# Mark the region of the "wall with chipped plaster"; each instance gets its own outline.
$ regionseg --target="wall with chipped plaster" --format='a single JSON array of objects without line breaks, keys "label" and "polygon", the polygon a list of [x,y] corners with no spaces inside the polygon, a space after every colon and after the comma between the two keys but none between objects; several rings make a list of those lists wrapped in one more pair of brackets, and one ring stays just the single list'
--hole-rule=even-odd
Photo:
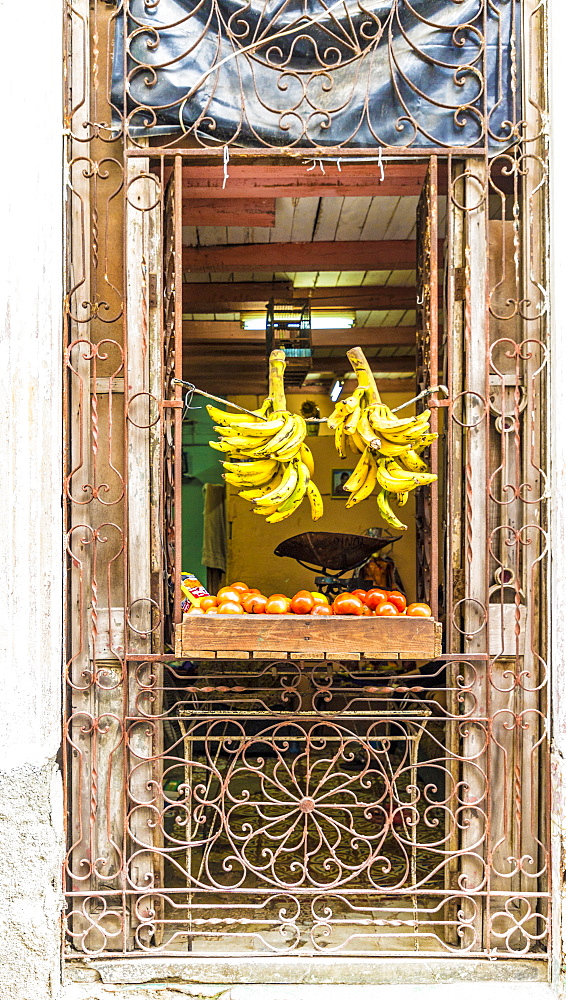
[{"label": "wall with chipped plaster", "polygon": [[[62,807],[61,776],[55,759],[60,745],[61,633],[61,326],[62,278],[62,181],[61,52],[62,6],[37,0],[27,3],[0,2],[0,8],[3,37],[3,72],[18,103],[4,105],[3,128],[5,138],[0,165],[2,200],[0,288],[2,315],[0,326],[0,425],[2,429],[0,507],[0,667],[2,682],[0,753],[0,998],[8,1000],[51,1000],[60,984],[60,883]],[[20,39],[25,38],[27,66],[22,73]]]}]

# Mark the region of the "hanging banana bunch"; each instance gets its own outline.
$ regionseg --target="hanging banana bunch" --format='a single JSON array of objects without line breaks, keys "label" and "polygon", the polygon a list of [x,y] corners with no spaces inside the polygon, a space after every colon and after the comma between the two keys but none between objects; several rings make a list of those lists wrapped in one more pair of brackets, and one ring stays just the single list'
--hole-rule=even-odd
[{"label": "hanging banana bunch", "polygon": [[215,422],[215,429],[221,440],[209,442],[211,447],[225,454],[223,465],[225,469],[224,479],[237,488],[240,496],[254,504],[253,510],[271,523],[282,521],[296,511],[306,495],[309,501],[313,520],[318,520],[323,514],[322,496],[312,479],[314,468],[312,452],[305,443],[306,425],[302,415],[290,413],[286,408],[283,378],[286,364],[283,350],[273,350],[269,360],[269,394],[254,418],[246,414],[225,412],[211,405],[207,406],[208,413]]},{"label": "hanging banana bunch", "polygon": [[361,349],[356,347],[346,353],[358,377],[358,385],[351,395],[338,403],[328,420],[328,426],[334,430],[336,448],[341,458],[345,458],[347,442],[355,454],[361,455],[353,472],[343,487],[351,495],[345,507],[351,507],[368,497],[377,488],[377,505],[382,518],[396,530],[406,530],[407,526],[397,517],[391,506],[392,500],[402,507],[407,501],[409,492],[418,487],[434,482],[438,477],[430,473],[420,454],[439,436],[430,432],[430,411],[426,410],[415,417],[398,418],[381,400],[370,366]]}]

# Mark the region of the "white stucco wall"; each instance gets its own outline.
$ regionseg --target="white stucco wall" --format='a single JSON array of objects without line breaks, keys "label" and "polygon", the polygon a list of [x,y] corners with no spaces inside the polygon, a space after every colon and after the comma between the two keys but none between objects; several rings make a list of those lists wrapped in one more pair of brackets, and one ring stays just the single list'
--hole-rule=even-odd
[{"label": "white stucco wall", "polygon": [[[60,975],[60,883],[62,806],[61,779],[56,757],[60,745],[61,633],[61,311],[62,289],[61,57],[62,5],[37,1],[18,3],[1,1],[3,75],[10,100],[3,102],[2,153],[0,160],[1,217],[0,232],[0,428],[0,675],[2,679],[0,749],[0,997],[12,1000],[46,1000],[58,987]],[[22,38],[25,42],[26,63],[22,67]]]}]

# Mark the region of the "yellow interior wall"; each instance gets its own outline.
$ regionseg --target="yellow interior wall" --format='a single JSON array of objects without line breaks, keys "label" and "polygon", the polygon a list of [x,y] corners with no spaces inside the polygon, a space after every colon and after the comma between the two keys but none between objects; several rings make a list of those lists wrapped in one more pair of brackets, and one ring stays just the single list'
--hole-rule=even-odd
[{"label": "yellow interior wall", "polygon": [[[286,538],[310,530],[362,533],[369,527],[387,528],[377,509],[375,494],[346,511],[346,500],[331,498],[331,469],[354,467],[357,458],[352,454],[342,461],[336,453],[333,434],[325,425],[321,425],[319,437],[309,435],[307,442],[313,453],[315,465],[314,479],[322,494],[325,508],[323,517],[316,523],[312,521],[308,499],[304,500],[298,511],[283,522],[271,525],[252,511],[252,505],[238,496],[235,488],[229,487],[228,505],[228,581],[241,580],[267,594],[281,592],[291,596],[299,589],[314,589],[314,575],[290,558],[276,557],[273,553],[278,544]],[[409,528],[393,548],[393,556],[409,597],[414,600],[415,584],[415,551],[416,541],[414,495],[398,515]],[[298,413],[305,399],[315,399],[323,417],[329,415],[334,407],[327,395],[288,395],[287,402],[289,409]],[[383,401],[393,408],[412,396],[412,390],[402,393],[382,393]],[[232,400],[249,409],[257,408],[260,401],[254,396],[233,396]],[[402,415],[413,413],[415,407],[408,407]]]}]

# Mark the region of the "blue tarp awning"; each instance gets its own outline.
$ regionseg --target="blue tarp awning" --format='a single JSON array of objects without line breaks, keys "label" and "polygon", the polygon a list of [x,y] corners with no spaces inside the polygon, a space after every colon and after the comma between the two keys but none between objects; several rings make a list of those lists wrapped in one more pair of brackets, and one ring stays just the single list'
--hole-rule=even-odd
[{"label": "blue tarp awning", "polygon": [[[122,13],[117,21],[113,63],[112,98],[115,108],[126,112],[131,136],[188,134],[204,145],[235,144],[251,148],[373,148],[377,146],[427,148],[436,147],[481,148],[487,145],[492,154],[515,142],[521,114],[519,72],[519,2],[513,0],[325,0],[173,0],[129,0],[127,20]],[[124,50],[128,77],[124,87]]]}]

